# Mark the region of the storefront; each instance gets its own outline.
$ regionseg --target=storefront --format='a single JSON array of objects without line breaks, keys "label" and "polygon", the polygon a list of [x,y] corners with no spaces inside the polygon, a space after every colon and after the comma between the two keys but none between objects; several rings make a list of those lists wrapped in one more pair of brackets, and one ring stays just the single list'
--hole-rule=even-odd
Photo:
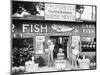
[{"label": "storefront", "polygon": [[[38,58],[38,56],[42,56],[45,60],[46,62],[48,61],[47,56],[47,42],[50,38],[52,40],[55,46],[54,51],[54,57],[56,60],[57,56],[57,55],[59,48],[62,48],[64,50],[65,58],[67,59],[71,59],[72,53],[71,45],[78,44],[80,48],[80,50],[81,52],[87,54],[88,56],[88,51],[90,56],[91,56],[91,52],[95,54],[94,51],[95,53],[95,22],[80,23],[76,22],[78,23],[72,22],[64,22],[60,21],[62,22],[48,21],[32,21],[26,20],[28,21],[16,20],[18,21],[14,20],[13,19],[13,23],[14,27],[12,37],[15,38],[16,38],[18,34],[20,37],[21,38],[30,38],[31,40],[31,44],[29,44],[33,47],[35,54],[36,58]],[[90,47],[91,49],[89,49]],[[92,50],[90,51],[88,50]]]},{"label": "storefront", "polygon": [[[17,67],[23,66],[25,69],[24,73],[25,72],[38,72],[41,67],[47,67],[46,71],[52,67],[53,71],[58,71],[58,67],[60,71],[62,70],[66,70],[66,68],[71,70],[75,69],[95,69],[96,67],[96,11],[95,13],[96,9],[95,6],[78,5],[64,4],[45,3],[41,2],[20,2],[14,1],[13,4],[14,7],[15,5],[20,3],[19,10],[14,10],[13,8],[12,19],[12,66],[14,67],[18,66]],[[53,62],[53,66],[49,66],[50,62]],[[92,68],[91,68],[91,64],[95,66]],[[33,71],[36,67],[37,70]],[[32,8],[34,7],[34,9],[29,9]],[[49,50],[52,48],[52,51]],[[77,62],[77,68],[76,65],[75,65]],[[29,7],[25,7],[28,6],[30,6]],[[19,13],[20,11],[21,13],[21,14]],[[85,68],[82,67],[86,66],[85,67]],[[51,45],[52,42],[52,47]],[[84,57],[85,55],[85,59]]]}]

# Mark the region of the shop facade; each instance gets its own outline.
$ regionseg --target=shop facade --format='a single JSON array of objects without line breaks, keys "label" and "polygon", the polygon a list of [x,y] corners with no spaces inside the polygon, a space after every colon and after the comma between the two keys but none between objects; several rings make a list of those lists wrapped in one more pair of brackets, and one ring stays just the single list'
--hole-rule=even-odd
[{"label": "shop facade", "polygon": [[[80,5],[63,4],[38,2],[29,2],[17,1],[13,1],[13,5],[15,9],[13,9],[12,16],[12,24],[11,26],[12,30],[11,34],[12,46],[12,68],[14,68],[14,71],[17,71],[16,68],[16,67],[20,68],[18,70],[22,70],[23,69],[22,73],[39,72],[49,72],[46,70],[55,71],[69,70],[73,70],[80,69],[78,70],[84,69],[96,69],[96,6]],[[49,53],[50,48],[49,48],[51,44],[50,41],[53,43],[53,47],[54,47],[52,51],[53,53],[53,55],[49,57],[50,51]],[[53,66],[49,66],[48,61],[53,61]],[[44,67],[48,68],[43,71],[40,70],[42,70],[41,67],[44,68]],[[50,69],[51,67],[52,69],[52,70]],[[19,71],[17,72],[19,73],[20,73]],[[14,73],[18,73],[16,72],[14,72]]]},{"label": "shop facade", "polygon": [[[95,33],[96,29],[95,31],[96,26],[95,28],[95,22],[89,22],[83,23],[85,22],[81,23],[77,22],[78,23],[72,22],[64,22],[60,21],[62,22],[46,21],[28,21],[16,20],[18,21],[13,21],[13,24],[15,28],[13,30],[14,32],[12,36],[13,38],[17,38],[17,34],[18,36],[19,34],[20,38],[31,38],[32,42],[31,44],[34,50],[36,58],[39,56],[42,56],[45,60],[45,61],[49,60],[47,58],[47,53],[46,48],[47,50],[47,46],[46,44],[49,39],[53,39],[52,40],[55,45],[55,51],[56,51],[54,55],[54,58],[58,57],[56,55],[58,51],[58,50],[60,47],[64,49],[64,51],[66,59],[70,59],[71,61],[72,51],[72,44],[78,44],[80,48],[80,51],[82,54],[91,55],[89,56],[93,55],[94,57],[96,48],[95,45],[96,41],[95,43],[96,36],[95,38],[96,32]],[[87,49],[91,48],[92,50],[90,51]],[[84,43],[85,41],[86,43],[86,44]],[[86,50],[84,49],[85,47],[86,49]]]}]

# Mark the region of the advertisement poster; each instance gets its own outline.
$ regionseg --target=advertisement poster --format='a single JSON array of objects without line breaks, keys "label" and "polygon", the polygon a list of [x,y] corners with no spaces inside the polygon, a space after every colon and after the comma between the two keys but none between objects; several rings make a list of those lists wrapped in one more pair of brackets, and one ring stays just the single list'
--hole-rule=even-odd
[{"label": "advertisement poster", "polygon": [[36,36],[36,53],[39,54],[43,53],[43,43],[45,40],[45,36]]},{"label": "advertisement poster", "polygon": [[75,5],[70,5],[56,4],[52,4],[46,3],[45,6],[45,20],[56,20],[69,21],[75,21]]}]

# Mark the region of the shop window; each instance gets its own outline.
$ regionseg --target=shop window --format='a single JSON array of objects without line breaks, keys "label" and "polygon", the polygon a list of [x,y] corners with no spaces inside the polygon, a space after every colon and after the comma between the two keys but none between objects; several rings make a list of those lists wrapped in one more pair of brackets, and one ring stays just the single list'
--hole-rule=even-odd
[{"label": "shop window", "polygon": [[12,38],[12,64],[13,68],[15,66],[25,66],[25,62],[31,59],[32,55],[33,50],[34,52],[33,43],[33,38]]},{"label": "shop window", "polygon": [[82,41],[81,42],[81,46],[82,52],[92,52],[96,51],[96,38],[92,37],[84,37]]}]

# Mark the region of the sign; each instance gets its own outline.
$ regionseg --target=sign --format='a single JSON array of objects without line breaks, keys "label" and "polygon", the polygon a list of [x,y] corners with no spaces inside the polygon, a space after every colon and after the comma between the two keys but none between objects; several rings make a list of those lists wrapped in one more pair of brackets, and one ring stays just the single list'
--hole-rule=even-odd
[{"label": "sign", "polygon": [[45,36],[36,36],[36,53],[38,54],[42,54],[43,52],[43,43],[45,40]]},{"label": "sign", "polygon": [[72,36],[72,41],[80,41],[80,36]]},{"label": "sign", "polygon": [[86,33],[90,34],[94,34],[95,32],[95,25],[93,24],[88,24],[84,25],[83,23],[82,28],[82,32],[88,34]]},{"label": "sign", "polygon": [[[22,25],[22,32],[28,32],[29,31],[29,32],[41,32],[41,33],[45,31],[45,32],[47,32],[47,25],[44,26],[43,25],[35,24],[33,25],[33,24],[24,24]],[[45,30],[43,31],[43,30]]]},{"label": "sign", "polygon": [[[50,23],[52,24],[43,22],[41,23],[40,21],[39,23],[35,22],[28,22],[24,23],[22,22],[19,24],[16,23],[12,24],[12,32],[16,34],[19,34],[20,33],[24,35],[24,34],[31,35],[60,35],[58,36],[63,35],[70,35],[72,30],[76,29],[75,28],[75,25],[71,24],[62,24],[58,23],[60,24],[56,23]],[[51,34],[54,33],[56,34]]]},{"label": "sign", "polygon": [[57,31],[58,32],[64,32],[71,31],[75,28],[74,27],[72,28],[65,25],[55,24],[54,24],[50,27],[52,27],[52,29]]},{"label": "sign", "polygon": [[93,24],[82,24],[82,28],[94,29],[95,27],[95,25]]},{"label": "sign", "polygon": [[83,33],[95,33],[95,30],[93,29],[83,29]]},{"label": "sign", "polygon": [[80,40],[80,36],[72,36],[72,46],[74,46],[78,45],[78,44]]},{"label": "sign", "polygon": [[25,71],[28,72],[33,72],[37,71],[38,67],[38,64],[36,64],[32,61],[29,61],[25,62]]},{"label": "sign", "polygon": [[56,4],[52,4],[46,3],[45,6],[45,20],[55,20],[68,21],[75,21],[75,5],[68,5]]},{"label": "sign", "polygon": [[92,39],[92,37],[82,37],[82,41],[89,41],[89,43]]}]

